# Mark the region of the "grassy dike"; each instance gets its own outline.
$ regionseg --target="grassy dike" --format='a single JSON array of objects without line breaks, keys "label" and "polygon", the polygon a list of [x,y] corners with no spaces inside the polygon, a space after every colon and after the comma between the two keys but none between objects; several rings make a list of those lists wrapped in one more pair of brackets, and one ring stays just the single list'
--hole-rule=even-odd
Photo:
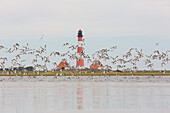
[{"label": "grassy dike", "polygon": [[[88,75],[95,76],[106,76],[107,74],[105,73],[104,75],[102,71],[97,71],[93,73],[90,72],[92,71],[87,71],[87,73],[86,73],[83,71],[81,71],[81,73],[76,72],[78,71],[61,71],[63,72],[57,71],[54,72],[50,71],[46,72],[40,71],[40,73],[38,74],[34,73],[31,71],[29,71],[27,75],[24,75],[24,73],[17,73],[19,72],[12,74],[4,74],[1,72],[0,71],[0,76],[17,76],[15,75],[22,76],[42,76],[40,75],[47,76],[57,76],[55,75],[61,76],[59,75],[64,76],[69,76],[74,75],[71,73],[74,73],[75,76],[90,76]],[[166,73],[164,73],[157,71],[148,71],[142,72],[144,71],[139,71],[135,73],[123,72],[110,71],[108,75],[109,75],[112,76],[120,75],[121,76],[132,76],[130,75],[139,76],[150,76],[148,75],[161,76],[159,75],[164,76],[170,76],[170,71],[166,71]],[[62,75],[60,74],[61,72],[62,74]]]}]

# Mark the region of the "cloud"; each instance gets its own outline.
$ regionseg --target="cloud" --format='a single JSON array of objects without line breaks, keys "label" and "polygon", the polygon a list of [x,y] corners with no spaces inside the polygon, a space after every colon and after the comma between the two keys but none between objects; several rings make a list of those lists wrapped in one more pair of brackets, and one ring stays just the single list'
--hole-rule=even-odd
[{"label": "cloud", "polygon": [[34,38],[42,34],[46,34],[50,37],[70,37],[74,36],[78,29],[81,28],[89,35],[93,37],[101,37],[126,36],[147,36],[159,38],[170,38],[170,32],[169,34],[170,24],[170,2],[167,0],[105,0],[62,0],[64,1],[58,0],[28,0],[30,1],[22,0],[12,0],[14,1],[6,0],[2,0],[0,6],[0,14],[2,18],[0,18],[0,39],[6,39],[17,38],[17,39],[26,38],[27,39],[31,37]]}]

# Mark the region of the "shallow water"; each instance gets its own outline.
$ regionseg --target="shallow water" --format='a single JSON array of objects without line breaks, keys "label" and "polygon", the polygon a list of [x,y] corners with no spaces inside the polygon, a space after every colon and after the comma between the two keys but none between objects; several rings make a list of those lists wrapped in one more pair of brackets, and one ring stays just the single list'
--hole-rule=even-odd
[{"label": "shallow water", "polygon": [[170,76],[0,76],[0,82],[31,82],[61,82],[65,81],[63,82],[165,82],[170,83]]},{"label": "shallow water", "polygon": [[159,113],[166,113],[170,112],[170,83],[150,82],[44,82],[23,82],[0,82],[0,113],[60,113],[58,112],[67,113],[65,112],[72,113],[76,113],[81,112],[86,113],[101,113],[105,112],[110,113],[114,112],[119,113],[134,113],[142,111],[142,112],[146,112],[150,113],[154,112]]}]

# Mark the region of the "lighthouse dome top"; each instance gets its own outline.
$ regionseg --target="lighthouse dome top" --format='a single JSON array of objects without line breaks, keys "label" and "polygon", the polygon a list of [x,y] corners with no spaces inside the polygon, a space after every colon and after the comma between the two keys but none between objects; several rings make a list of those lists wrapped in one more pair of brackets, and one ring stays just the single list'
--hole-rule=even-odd
[{"label": "lighthouse dome top", "polygon": [[78,36],[79,37],[83,37],[82,32],[82,31],[83,30],[79,29],[77,37]]}]

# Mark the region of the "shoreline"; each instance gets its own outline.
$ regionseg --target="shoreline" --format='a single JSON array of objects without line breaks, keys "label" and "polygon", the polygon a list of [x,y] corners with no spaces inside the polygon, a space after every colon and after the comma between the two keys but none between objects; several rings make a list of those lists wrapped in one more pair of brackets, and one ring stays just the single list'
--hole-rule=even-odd
[{"label": "shoreline", "polygon": [[86,72],[86,73],[83,71],[79,72],[75,71],[59,71],[51,72],[53,71],[44,72],[42,71],[38,72],[34,72],[30,71],[32,72],[22,72],[18,73],[20,72],[15,73],[11,72],[5,73],[0,72],[0,76],[170,76],[170,72],[168,71],[167,73],[157,72],[138,72],[134,73],[124,72],[114,72],[112,71],[108,73],[104,73],[100,71],[92,73],[90,72]]},{"label": "shoreline", "polygon": [[138,83],[143,82],[160,83],[170,83],[170,76],[1,76],[0,79],[1,84],[3,82],[118,82],[123,83],[130,82],[134,82]]}]

